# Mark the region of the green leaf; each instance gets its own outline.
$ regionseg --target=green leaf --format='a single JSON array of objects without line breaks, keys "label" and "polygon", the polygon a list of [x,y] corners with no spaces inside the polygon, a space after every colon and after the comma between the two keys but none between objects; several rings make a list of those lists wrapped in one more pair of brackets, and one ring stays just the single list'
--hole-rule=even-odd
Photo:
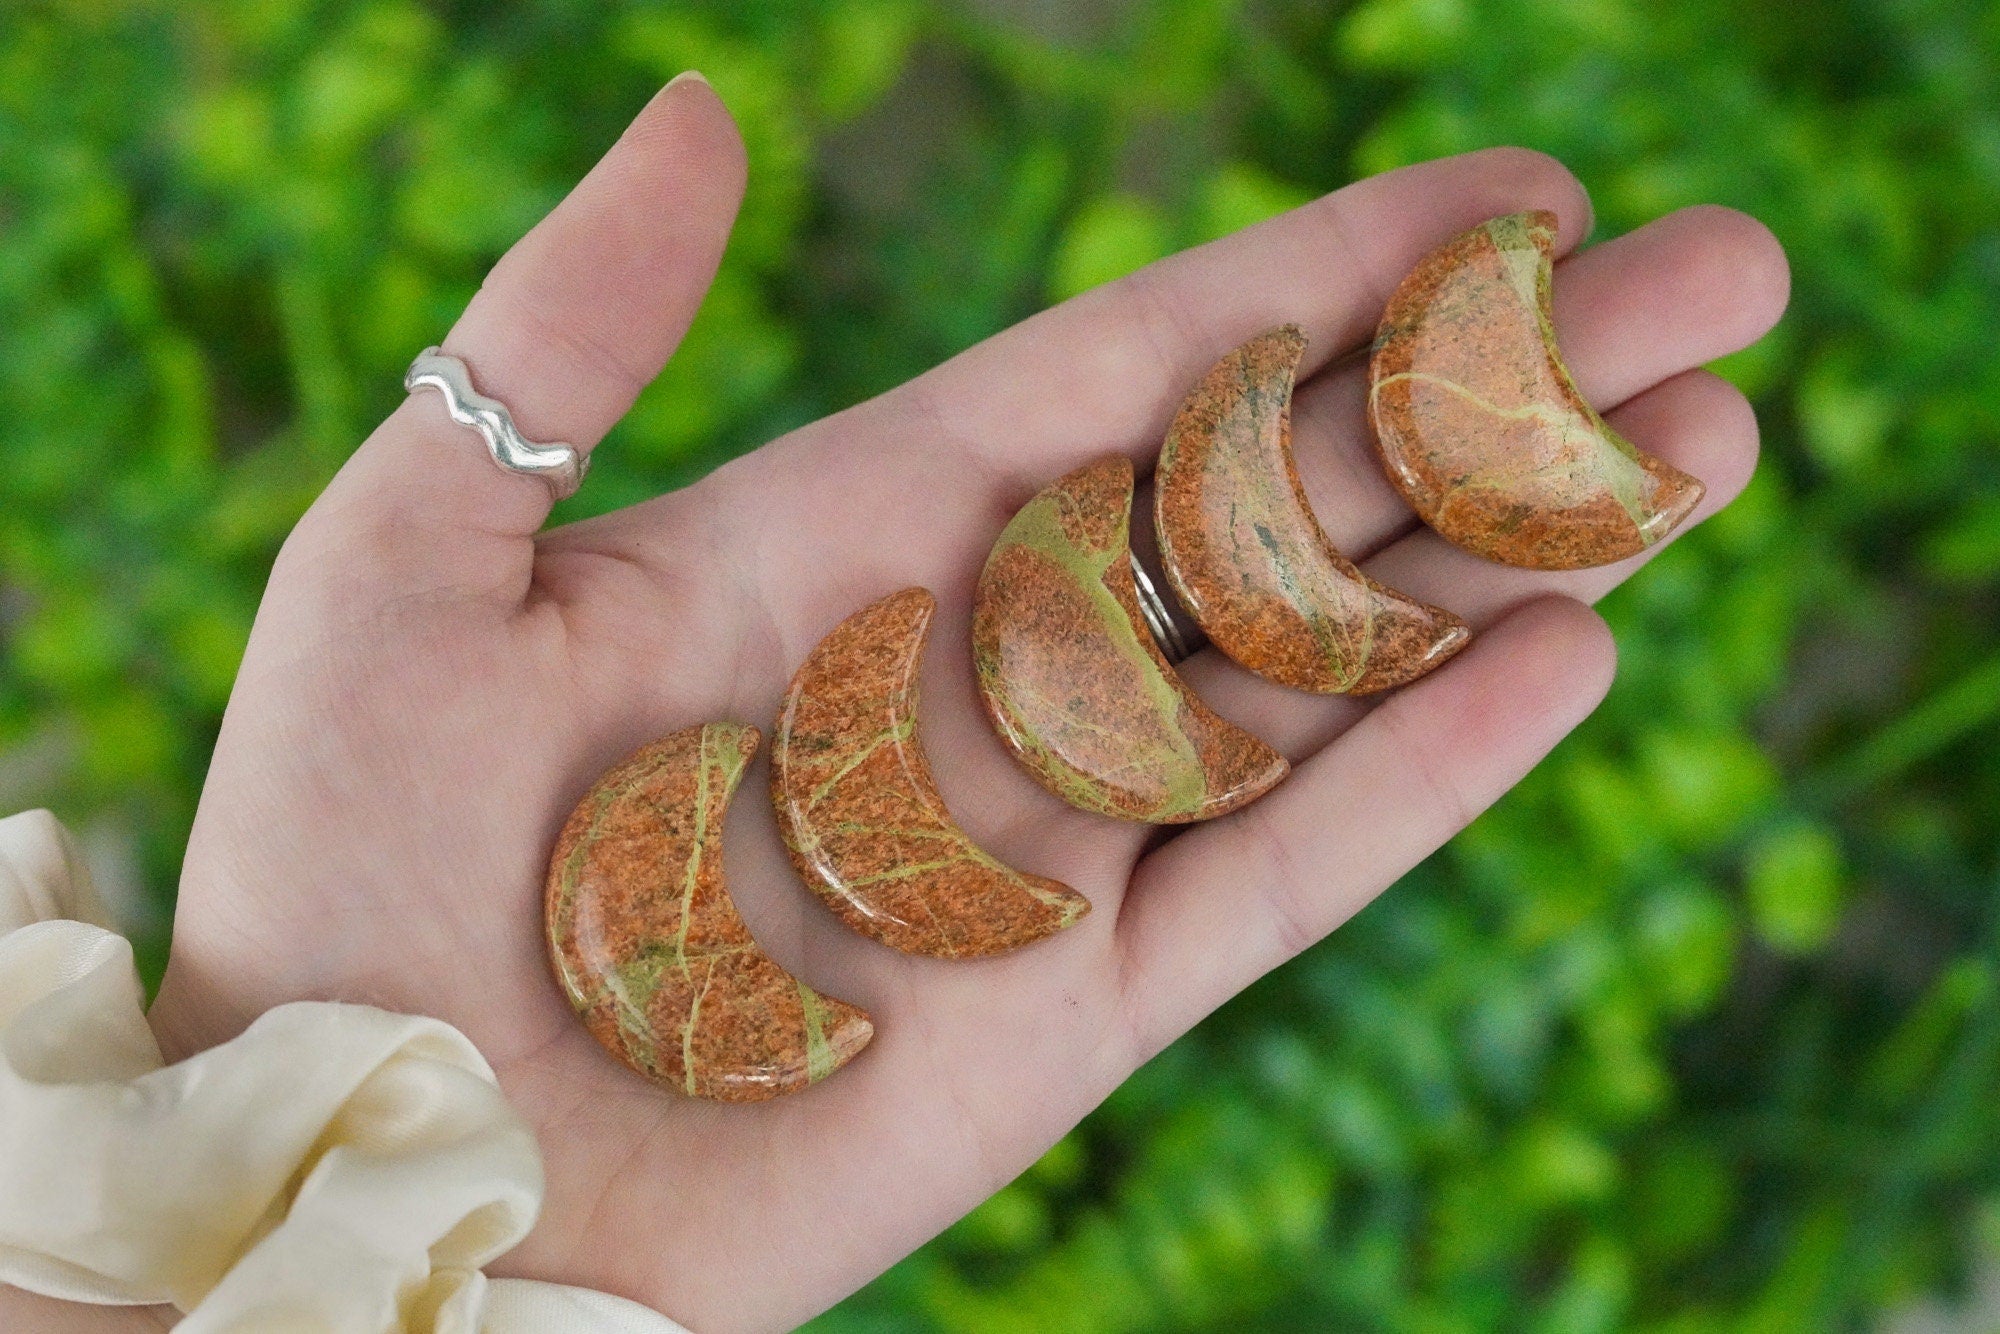
[{"label": "green leaf", "polygon": [[1632,946],[1643,982],[1671,1014],[1686,1016],[1704,1011],[1720,999],[1732,975],[1738,931],[1729,909],[1707,885],[1683,882],[1666,885],[1645,895],[1637,908],[1631,930]]},{"label": "green leaf", "polygon": [[2000,494],[1970,496],[1926,537],[1923,546],[1923,561],[1932,576],[1946,583],[1963,585],[1987,583],[2000,577]]},{"label": "green leaf", "polygon": [[1639,1244],[1653,1258],[1672,1263],[1703,1253],[1723,1235],[1736,1204],[1737,1186],[1729,1164],[1714,1144],[1689,1136],[1673,1136],[1647,1148],[1632,1184],[1632,1215]]},{"label": "green leaf", "polygon": [[1283,181],[1248,163],[1231,163],[1212,175],[1204,185],[1197,203],[1196,241],[1217,239],[1306,203],[1313,197],[1310,191]]},{"label": "green leaf", "polygon": [[14,630],[10,647],[14,667],[31,680],[69,692],[98,688],[116,679],[136,648],[133,629],[116,608],[93,589],[76,588],[60,591],[32,609]]},{"label": "green leaf", "polygon": [[1346,62],[1360,69],[1402,71],[1419,69],[1442,62],[1466,37],[1473,23],[1466,0],[1367,0],[1348,15],[1338,32],[1337,49]]},{"label": "green leaf", "polygon": [[1097,198],[1084,206],[1072,219],[1059,244],[1051,268],[1049,293],[1052,300],[1062,300],[1134,271],[1166,255],[1171,248],[1167,216],[1157,204],[1132,194],[1114,194]]},{"label": "green leaf", "polygon": [[1806,954],[1823,947],[1838,927],[1847,896],[1847,877],[1839,840],[1832,830],[1816,822],[1801,820],[1784,823],[1761,835],[1748,851],[1745,868],[1745,892],[1753,928],[1765,943],[1782,954]]},{"label": "green leaf", "polygon": [[1857,355],[1836,352],[1816,358],[1799,384],[1796,405],[1805,443],[1818,463],[1837,473],[1858,474],[1885,466],[1884,452],[1900,409],[1892,392],[1861,369],[1866,363]]},{"label": "green leaf", "polygon": [[838,122],[859,114],[882,98],[902,75],[923,20],[922,7],[907,0],[851,0],[835,6],[824,20],[820,53],[815,62],[817,69],[816,97],[821,115]]},{"label": "green leaf", "polygon": [[1507,1168],[1516,1197],[1535,1206],[1592,1202],[1606,1198],[1615,1188],[1620,1175],[1619,1164],[1603,1143],[1579,1126],[1555,1120],[1543,1120],[1527,1125],[1508,1151]]},{"label": "green leaf", "polygon": [[1035,1193],[1020,1184],[1004,1187],[967,1215],[954,1229],[953,1243],[999,1254],[1017,1253],[1034,1249],[1045,1241],[1051,1228],[1047,1207]]},{"label": "green leaf", "polygon": [[1751,739],[1738,734],[1719,730],[1654,730],[1648,732],[1640,742],[1641,769],[1645,775],[1654,823],[1689,847],[1705,847],[1722,842],[1769,806],[1779,787],[1775,767]]},{"label": "green leaf", "polygon": [[1984,958],[1961,958],[1943,970],[1900,1024],[1872,1056],[1863,1081],[1872,1099],[1880,1106],[1902,1108],[1921,1095],[1938,1076],[1953,1040],[1959,1036],[1968,1018],[1990,1010],[2000,987],[1996,985],[1994,965]]},{"label": "green leaf", "polygon": [[277,156],[271,98],[260,89],[239,86],[219,88],[187,104],[182,112],[180,138],[190,167],[203,181],[220,187],[254,191],[266,185]]}]

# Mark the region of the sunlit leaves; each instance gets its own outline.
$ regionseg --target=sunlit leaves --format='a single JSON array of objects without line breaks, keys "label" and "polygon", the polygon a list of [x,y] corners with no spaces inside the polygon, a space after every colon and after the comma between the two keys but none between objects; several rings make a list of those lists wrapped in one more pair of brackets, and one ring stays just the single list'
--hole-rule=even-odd
[{"label": "sunlit leaves", "polygon": [[1767,831],[1753,844],[1747,860],[1745,891],[1754,927],[1766,943],[1781,953],[1806,953],[1825,945],[1838,925],[1846,894],[1846,873],[1839,841],[1831,830],[1814,822],[1786,822]]},{"label": "sunlit leaves", "polygon": [[1050,280],[1050,298],[1059,300],[1124,275],[1170,252],[1169,226],[1160,208],[1147,199],[1127,194],[1115,194],[1096,199],[1084,206],[1070,223],[1056,251]]}]

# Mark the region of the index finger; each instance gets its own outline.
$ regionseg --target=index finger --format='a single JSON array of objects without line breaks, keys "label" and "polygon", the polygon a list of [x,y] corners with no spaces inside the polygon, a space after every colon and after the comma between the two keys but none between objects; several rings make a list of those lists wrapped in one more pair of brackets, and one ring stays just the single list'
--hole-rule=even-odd
[{"label": "index finger", "polygon": [[[1496,148],[1412,166],[1367,179],[1255,226],[1161,261],[1034,316],[874,400],[795,432],[717,473],[708,503],[759,532],[753,563],[785,641],[808,645],[856,604],[905,585],[924,584],[946,598],[966,584],[1007,515],[1050,479],[1116,449],[1147,471],[1181,396],[1224,352],[1258,332],[1292,320],[1310,336],[1302,376],[1368,340],[1394,285],[1435,245],[1493,215],[1546,208],[1559,216],[1558,249],[1567,252],[1589,229],[1589,204],[1581,184],[1554,159],[1524,149]],[[677,558],[677,544],[656,503],[581,528],[579,542],[617,533],[622,546],[665,565]]]},{"label": "index finger", "polygon": [[936,408],[942,430],[1000,473],[1038,485],[1114,447],[1150,458],[1188,387],[1230,348],[1280,323],[1297,322],[1309,337],[1300,379],[1370,339],[1394,286],[1437,244],[1493,215],[1548,208],[1559,216],[1558,254],[1567,254],[1590,230],[1590,205],[1582,184],[1553,157],[1519,148],[1494,148],[1399,169],[1360,181],[1257,225],[1154,263],[1018,324],[935,369],[911,386]]}]

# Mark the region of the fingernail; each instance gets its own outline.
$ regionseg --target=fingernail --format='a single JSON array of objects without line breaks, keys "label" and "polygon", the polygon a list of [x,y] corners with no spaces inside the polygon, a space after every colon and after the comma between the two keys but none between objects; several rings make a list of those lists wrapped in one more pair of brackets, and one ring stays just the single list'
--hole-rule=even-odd
[{"label": "fingernail", "polygon": [[697,83],[712,88],[706,76],[696,69],[689,69],[675,76],[665,87],[669,90],[684,83]]}]

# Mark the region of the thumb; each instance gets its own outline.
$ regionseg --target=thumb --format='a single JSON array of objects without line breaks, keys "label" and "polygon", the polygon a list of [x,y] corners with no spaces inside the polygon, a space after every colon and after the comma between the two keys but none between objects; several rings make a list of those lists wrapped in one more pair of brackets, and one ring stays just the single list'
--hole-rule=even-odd
[{"label": "thumb", "polygon": [[[688,72],[663,88],[570,194],[502,257],[441,346],[466,362],[476,392],[502,401],[530,441],[568,443],[585,454],[622,416],[679,345],[715,275],[743,194],[747,162],[735,123],[705,79]],[[497,468],[476,433],[452,422],[439,395],[427,390],[407,398],[348,462],[308,519],[335,540],[366,532],[363,548],[389,557],[391,580],[498,586],[524,596],[532,566],[532,538],[547,516],[552,497],[542,481]]]}]

